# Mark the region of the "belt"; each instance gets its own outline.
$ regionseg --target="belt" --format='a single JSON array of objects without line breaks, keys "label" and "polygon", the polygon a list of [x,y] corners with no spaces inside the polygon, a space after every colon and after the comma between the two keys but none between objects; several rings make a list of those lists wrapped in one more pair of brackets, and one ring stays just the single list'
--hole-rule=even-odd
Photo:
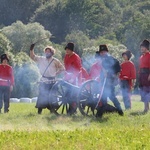
[{"label": "belt", "polygon": [[143,73],[148,74],[150,73],[150,69],[148,68],[142,68],[139,70],[141,71],[139,72],[145,74]]},{"label": "belt", "polygon": [[54,80],[50,80],[52,81],[44,81],[40,83],[42,83],[49,84],[53,84],[57,82]]},{"label": "belt", "polygon": [[47,79],[50,80],[55,80],[55,77],[50,77],[42,76],[42,77]]},{"label": "belt", "polygon": [[46,81],[38,81],[38,83],[44,84],[42,83],[49,84],[53,84],[57,82],[54,80],[48,80]]},{"label": "belt", "polygon": [[42,77],[41,81],[37,82],[39,83],[52,84],[56,82],[56,81],[55,77],[50,77],[42,76]]}]

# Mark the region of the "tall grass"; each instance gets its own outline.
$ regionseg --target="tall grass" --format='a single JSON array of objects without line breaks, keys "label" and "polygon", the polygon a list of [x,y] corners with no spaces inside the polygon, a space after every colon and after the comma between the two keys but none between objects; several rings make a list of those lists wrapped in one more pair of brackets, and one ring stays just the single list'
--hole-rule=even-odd
[{"label": "tall grass", "polygon": [[125,111],[125,115],[123,117],[116,114],[105,114],[102,119],[98,119],[94,117],[86,117],[82,116],[79,112],[74,116],[65,116],[67,115],[60,116],[56,116],[52,114],[47,110],[43,111],[42,115],[38,115],[33,103],[28,104],[22,103],[11,103],[10,110],[9,114],[0,114],[0,149],[3,150],[49,150],[47,149],[74,150],[78,149],[87,150],[125,150],[150,150],[150,113],[144,114],[142,112],[143,108],[143,104],[139,101],[139,97],[133,97],[132,106],[132,110],[128,111]]}]

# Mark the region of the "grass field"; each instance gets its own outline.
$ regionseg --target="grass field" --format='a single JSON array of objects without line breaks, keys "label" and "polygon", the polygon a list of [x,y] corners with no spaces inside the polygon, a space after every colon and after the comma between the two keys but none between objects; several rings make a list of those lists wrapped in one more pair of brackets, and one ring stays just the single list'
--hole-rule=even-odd
[{"label": "grass field", "polygon": [[[105,114],[102,119],[97,119],[94,117],[83,117],[79,112],[74,116],[55,116],[54,114],[50,114],[48,110],[45,109],[42,114],[43,115],[38,115],[34,103],[10,103],[10,112],[7,114],[0,114],[0,149],[3,150],[53,150],[111,150],[150,150],[150,113],[144,114],[140,113],[143,111],[143,104],[140,100],[140,96],[132,96],[132,110],[128,111],[125,111],[125,115],[123,117],[116,114]],[[123,103],[121,102],[121,103],[123,107]]]}]

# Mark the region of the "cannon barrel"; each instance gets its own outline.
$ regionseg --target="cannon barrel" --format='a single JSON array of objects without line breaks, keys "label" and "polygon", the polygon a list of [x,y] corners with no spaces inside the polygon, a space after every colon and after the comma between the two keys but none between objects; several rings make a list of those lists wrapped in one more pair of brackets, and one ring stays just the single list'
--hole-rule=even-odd
[{"label": "cannon barrel", "polygon": [[58,82],[63,86],[63,88],[64,86],[66,90],[65,90],[67,94],[68,99],[72,100],[71,101],[75,99],[77,99],[78,93],[79,95],[80,88],[77,86],[65,81],[62,80]]},{"label": "cannon barrel", "polygon": [[61,86],[62,85],[69,88],[69,87],[74,89],[79,90],[81,88],[68,82],[63,80],[59,81],[61,82]]}]

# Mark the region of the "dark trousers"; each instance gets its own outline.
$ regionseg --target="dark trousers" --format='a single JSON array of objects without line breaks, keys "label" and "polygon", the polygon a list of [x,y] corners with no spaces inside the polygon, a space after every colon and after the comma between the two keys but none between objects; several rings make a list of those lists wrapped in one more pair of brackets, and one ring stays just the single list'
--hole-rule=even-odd
[{"label": "dark trousers", "polygon": [[50,84],[42,83],[40,83],[39,88],[39,93],[36,105],[35,107],[41,109],[45,108],[49,108],[49,94],[51,89],[54,84],[55,83]]},{"label": "dark trousers", "polygon": [[[102,117],[103,113],[108,112],[118,112],[120,116],[121,115],[122,117],[123,113],[123,112],[119,102],[117,98],[116,99],[115,90],[115,85],[113,81],[109,79],[106,80],[106,85],[105,83],[104,88],[101,99],[101,104],[103,105],[98,106],[97,111],[96,117]],[[107,103],[107,98],[109,98],[113,103],[115,107],[112,106]]]},{"label": "dark trousers", "polygon": [[130,109],[131,107],[131,100],[130,95],[131,97],[130,88],[129,81],[127,80],[121,80],[121,89],[123,98],[123,102],[124,102],[125,109]]},{"label": "dark trousers", "polygon": [[140,73],[139,80],[139,84],[141,97],[142,101],[148,103],[146,102],[150,102],[150,81],[148,81],[148,79],[149,73]]},{"label": "dark trousers", "polygon": [[102,96],[101,100],[102,104],[103,105],[107,104],[107,98],[108,98],[112,101],[114,105],[117,109],[118,111],[122,110],[122,109],[118,100],[116,97],[115,90],[115,85],[113,84],[114,82],[112,80],[108,79],[106,80],[106,84],[105,84]]},{"label": "dark trousers", "polygon": [[2,109],[3,105],[3,101],[4,103],[4,112],[8,112],[9,110],[9,106],[10,92],[10,87],[8,86],[0,86],[0,109]]}]

